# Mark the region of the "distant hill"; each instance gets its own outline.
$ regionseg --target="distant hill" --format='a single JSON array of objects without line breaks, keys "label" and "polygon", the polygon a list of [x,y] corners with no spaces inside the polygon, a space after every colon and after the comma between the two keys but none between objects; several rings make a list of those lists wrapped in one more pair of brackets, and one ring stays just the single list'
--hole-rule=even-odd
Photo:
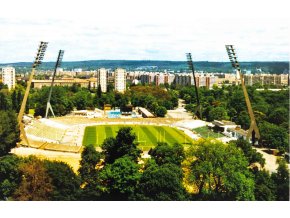
[{"label": "distant hill", "polygon": [[[61,67],[67,70],[71,70],[77,68],[81,68],[84,70],[94,70],[102,67],[107,68],[114,69],[118,67],[124,68],[127,70],[136,70],[159,71],[167,70],[170,71],[178,71],[183,72],[187,71],[187,65],[185,61],[170,61],[136,60],[89,60],[87,61],[83,61],[63,62]],[[276,73],[280,74],[289,72],[289,62],[240,62],[242,70],[249,70],[253,73],[262,72],[272,73]],[[201,61],[199,62],[194,62],[195,69],[197,70],[209,72],[223,72],[227,73],[232,72],[232,68],[229,62],[215,62]],[[12,63],[0,64],[0,67],[9,65],[15,67],[17,72],[25,72],[30,70],[32,63],[28,62],[19,62],[17,63]],[[44,70],[49,70],[53,69],[55,62],[44,62],[39,69]]]}]

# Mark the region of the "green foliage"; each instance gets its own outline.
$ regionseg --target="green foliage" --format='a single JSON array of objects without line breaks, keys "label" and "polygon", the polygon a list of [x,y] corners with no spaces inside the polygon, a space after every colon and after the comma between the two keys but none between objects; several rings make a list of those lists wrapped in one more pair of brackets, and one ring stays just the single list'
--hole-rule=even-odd
[{"label": "green foliage", "polygon": [[86,107],[92,107],[93,103],[91,93],[87,90],[82,90],[80,91],[75,94],[73,99],[74,105],[78,110],[84,110],[88,108]]},{"label": "green foliage", "polygon": [[[62,116],[67,114],[71,112],[73,108],[73,103],[72,98],[73,94],[68,91],[68,87],[54,86],[53,88],[51,102],[50,102],[52,106],[54,112],[56,116]],[[44,87],[44,88],[37,90],[33,90],[33,92],[30,96],[31,105],[30,109],[35,107],[35,115],[45,116],[46,107],[48,98],[49,91],[49,87]]]},{"label": "green foliage", "polygon": [[276,148],[283,152],[287,151],[289,149],[288,144],[288,135],[285,129],[276,125],[269,123],[265,121],[259,125],[261,137],[259,141],[259,142],[263,147],[272,148]]},{"label": "green foliage", "polygon": [[158,106],[155,111],[156,116],[161,117],[165,117],[165,116],[167,112],[166,108],[162,106]]},{"label": "green foliage", "polygon": [[280,107],[278,108],[277,108],[270,112],[268,119],[268,121],[274,124],[279,125],[284,123],[288,123],[289,121],[289,111],[286,109],[288,108]]},{"label": "green foliage", "polygon": [[249,142],[243,139],[239,139],[236,141],[231,141],[232,145],[233,144],[242,150],[244,154],[248,161],[249,165],[250,165],[257,162],[263,167],[265,164],[265,160],[262,155],[263,154],[258,153],[252,146]]},{"label": "green foliage", "polygon": [[21,161],[21,158],[20,158],[15,155],[7,155],[3,157],[0,157],[0,200],[4,200],[9,199],[14,192],[17,188],[18,187],[21,180],[20,173],[18,169],[18,166]]},{"label": "green foliage", "polygon": [[136,137],[135,133],[132,132],[132,128],[130,127],[122,127],[124,128],[120,128],[115,139],[113,138],[106,138],[102,145],[103,153],[105,156],[105,162],[109,164],[113,163],[115,160],[123,156],[127,155],[131,157],[136,163],[139,157],[140,157],[141,151],[138,147],[137,149],[137,143],[135,143]]},{"label": "green foliage", "polygon": [[247,167],[248,163],[242,152],[235,146],[231,144],[226,145],[219,141],[211,140],[200,140],[193,146],[189,148],[187,158],[190,164],[190,173],[189,182],[197,187],[198,191],[197,199],[212,200],[254,200],[254,183],[252,176]]},{"label": "green foliage", "polygon": [[276,200],[275,191],[276,186],[269,173],[270,172],[268,172],[264,170],[260,171],[258,170],[254,172],[255,184],[255,192],[254,190],[255,196],[255,200],[260,201],[272,201]]},{"label": "green foliage", "polygon": [[96,165],[100,162],[101,156],[100,152],[96,151],[95,147],[93,145],[89,145],[85,147],[84,148],[81,155],[80,167],[78,171],[82,180],[82,182],[84,182],[88,183],[96,179],[97,174]]},{"label": "green foliage", "polygon": [[159,166],[164,165],[162,164],[171,163],[180,166],[185,157],[184,149],[183,146],[177,143],[172,146],[168,145],[168,144],[163,142],[159,142],[155,148],[149,151],[149,153]]},{"label": "green foliage", "polygon": [[100,179],[103,186],[103,190],[105,198],[109,200],[129,200],[134,194],[136,190],[136,187],[141,175],[138,164],[134,162],[131,158],[127,156],[123,156],[122,158],[116,159],[114,163],[106,165],[103,169],[100,174]]},{"label": "green foliage", "polygon": [[12,148],[16,147],[16,143],[19,142],[20,138],[19,139],[20,134],[17,121],[16,114],[12,111],[1,111],[0,109],[0,157],[9,153]]},{"label": "green foliage", "polygon": [[80,178],[73,172],[72,168],[65,163],[64,162],[50,161],[46,161],[44,162],[47,172],[48,176],[52,179],[53,191],[52,191],[50,200],[63,201],[69,201],[78,200],[78,195],[80,192]]},{"label": "green foliage", "polygon": [[10,110],[11,108],[11,101],[9,97],[9,94],[7,90],[0,90],[0,110]]},{"label": "green foliage", "polygon": [[166,90],[158,86],[134,86],[125,94],[131,97],[131,102],[133,106],[145,107],[146,108],[150,110],[158,116],[163,117],[164,117],[167,112],[166,110],[168,110],[172,109],[178,105],[178,96],[177,92],[169,90]]},{"label": "green foliage", "polygon": [[272,176],[272,178],[276,186],[276,192],[277,200],[280,201],[289,201],[289,170],[286,161],[283,159],[282,159],[278,161],[278,163],[279,165],[277,169],[277,173],[273,173]]},{"label": "green foliage", "polygon": [[25,159],[25,161],[19,165],[19,171],[21,175],[21,183],[15,191],[12,196],[14,200],[26,201],[30,200],[35,201],[41,201],[50,200],[51,195],[53,190],[52,179],[48,176],[47,171],[44,165],[44,161],[38,159],[32,156],[29,158]]},{"label": "green foliage", "polygon": [[176,165],[172,164],[165,164],[158,166],[157,164],[151,163],[145,170],[142,175],[137,188],[137,192],[135,198],[135,200],[149,201],[153,200],[160,201],[181,201],[189,199],[187,195],[182,183],[182,172],[181,168]]},{"label": "green foliage", "polygon": [[235,120],[237,124],[238,124],[244,129],[249,129],[250,125],[250,118],[247,111],[243,111],[239,113],[236,120]]},{"label": "green foliage", "polygon": [[222,107],[217,107],[213,108],[212,110],[210,110],[208,119],[209,121],[218,120],[228,120],[229,118],[227,114],[227,111]]}]

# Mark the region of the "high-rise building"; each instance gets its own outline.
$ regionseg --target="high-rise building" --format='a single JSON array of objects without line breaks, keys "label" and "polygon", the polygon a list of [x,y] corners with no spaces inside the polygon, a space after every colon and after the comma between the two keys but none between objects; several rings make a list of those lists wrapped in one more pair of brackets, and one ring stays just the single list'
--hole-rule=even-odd
[{"label": "high-rise building", "polygon": [[13,89],[14,87],[15,89],[15,68],[11,67],[3,67],[2,70],[2,80],[3,84],[7,85],[9,90]]},{"label": "high-rise building", "polygon": [[114,74],[115,80],[115,91],[119,92],[124,93],[126,89],[126,73],[124,69],[118,68],[115,71],[115,76]]},{"label": "high-rise building", "polygon": [[102,93],[103,92],[107,92],[107,70],[104,68],[102,68],[98,70],[98,86],[102,87],[101,88]]}]

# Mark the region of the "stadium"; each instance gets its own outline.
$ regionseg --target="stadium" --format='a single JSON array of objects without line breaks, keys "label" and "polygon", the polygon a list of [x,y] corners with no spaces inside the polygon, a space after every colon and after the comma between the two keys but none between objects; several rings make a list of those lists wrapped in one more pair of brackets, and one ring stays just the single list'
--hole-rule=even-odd
[{"label": "stadium", "polygon": [[25,130],[29,142],[29,146],[24,140],[20,142],[20,145],[39,149],[65,152],[80,153],[83,146],[90,144],[94,144],[98,149],[105,139],[109,137],[115,137],[118,130],[122,127],[131,127],[136,135],[136,141],[143,151],[147,151],[159,142],[166,142],[170,144],[179,143],[185,145],[191,144],[194,139],[199,137],[191,132],[192,126],[188,126],[184,125],[195,121],[196,125],[201,126],[206,126],[205,122],[200,122],[193,120],[185,120],[178,118],[133,118],[129,119],[115,118],[90,118],[82,116],[78,116],[68,115],[69,116],[58,117],[46,119],[42,118],[38,119],[32,118],[28,121]]}]

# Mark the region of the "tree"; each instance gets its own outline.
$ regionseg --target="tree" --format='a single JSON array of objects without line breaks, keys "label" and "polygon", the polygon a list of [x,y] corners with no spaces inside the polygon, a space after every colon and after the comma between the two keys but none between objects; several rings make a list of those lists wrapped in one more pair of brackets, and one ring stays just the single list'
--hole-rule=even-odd
[{"label": "tree", "polygon": [[156,116],[159,117],[165,117],[165,116],[167,112],[166,108],[162,106],[158,106],[155,111]]},{"label": "tree", "polygon": [[[67,90],[67,87],[55,86],[53,88],[51,102],[50,102],[52,106],[54,112],[56,116],[62,116],[67,114],[71,112],[73,108],[72,98]],[[45,116],[46,107],[48,96],[49,91],[49,87],[45,87],[41,89],[30,95],[31,106],[35,107],[35,115]]]},{"label": "tree", "polygon": [[288,135],[285,129],[274,124],[269,123],[265,121],[259,125],[261,137],[259,140],[259,143],[263,146],[269,148],[273,148],[273,149],[277,148],[279,151],[283,152],[287,151],[288,148],[289,150],[288,143]]},{"label": "tree", "polygon": [[129,200],[133,195],[135,193],[136,187],[141,175],[138,164],[133,161],[130,157],[126,156],[114,160],[116,161],[111,164],[107,164],[103,169],[100,174],[100,179],[105,193],[106,199],[113,200]]},{"label": "tree", "polygon": [[237,116],[236,122],[244,129],[249,129],[250,125],[250,118],[247,111],[243,111],[239,113],[238,114],[238,118]]},{"label": "tree", "polygon": [[282,107],[280,107],[275,109],[271,112],[270,113],[268,117],[268,121],[274,124],[279,125],[286,122],[287,124],[289,120],[289,112],[286,108]]},{"label": "tree", "polygon": [[47,171],[44,165],[44,162],[32,156],[23,163],[19,164],[19,170],[22,178],[19,187],[15,191],[13,195],[14,200],[26,201],[30,200],[35,201],[41,201],[50,200],[50,197],[53,190],[52,179],[48,176]]},{"label": "tree", "polygon": [[185,157],[184,149],[182,145],[178,144],[177,143],[172,146],[171,146],[164,142],[159,142],[156,147],[149,151],[149,153],[159,166],[164,164],[169,163],[175,164],[179,166],[181,166],[181,164]]},{"label": "tree", "polygon": [[78,196],[80,192],[80,178],[73,172],[72,168],[65,163],[64,162],[52,161],[46,161],[44,162],[47,172],[48,176],[52,179],[53,191],[52,191],[50,200],[70,201],[77,200],[78,200]]},{"label": "tree", "polygon": [[136,195],[135,200],[149,201],[147,200],[166,201],[178,201],[187,200],[188,197],[182,183],[182,172],[181,168],[176,165],[172,164],[164,164],[160,166],[153,162],[146,168],[141,177],[138,185]]},{"label": "tree", "polygon": [[101,98],[102,92],[101,87],[102,86],[98,85],[97,92],[97,97],[100,98]]},{"label": "tree", "polygon": [[88,108],[86,107],[92,106],[92,100],[91,95],[89,91],[85,91],[83,90],[78,92],[77,92],[74,97],[74,104],[78,110],[83,110]]},{"label": "tree", "polygon": [[277,200],[280,201],[289,201],[289,170],[286,162],[284,159],[280,159],[279,161],[278,159],[278,164],[277,173],[273,173],[272,176],[272,178],[276,186],[276,192]]},{"label": "tree", "polygon": [[7,156],[0,157],[0,200],[4,200],[9,199],[14,192],[18,186],[21,180],[20,171],[19,173],[18,166],[21,161],[21,158],[20,158],[15,155],[5,155]]},{"label": "tree", "polygon": [[272,201],[276,200],[275,189],[275,184],[268,171],[262,170],[263,171],[256,170],[255,172],[254,170],[255,186],[255,192],[254,190],[255,196],[255,200],[260,201]]},{"label": "tree", "polygon": [[89,183],[96,179],[97,170],[96,169],[96,165],[100,162],[101,156],[100,152],[96,151],[95,147],[92,145],[87,145],[82,152],[81,156],[80,167],[78,171],[83,182]]},{"label": "tree", "polygon": [[80,167],[78,171],[81,178],[82,184],[82,189],[80,197],[81,200],[100,200],[100,195],[101,197],[102,192],[99,181],[99,172],[96,165],[100,164],[101,160],[101,153],[96,151],[95,147],[92,145],[87,145],[82,152],[81,156]]},{"label": "tree", "polygon": [[262,155],[263,154],[258,153],[252,146],[249,142],[243,139],[239,139],[236,141],[231,141],[231,143],[232,143],[243,151],[244,154],[248,161],[249,165],[250,165],[257,162],[263,167],[265,164],[265,160]]},{"label": "tree", "polygon": [[254,200],[254,182],[251,174],[248,168],[248,163],[242,152],[235,146],[231,144],[224,144],[220,141],[209,139],[196,141],[198,142],[189,148],[187,156],[187,160],[189,164],[189,168],[190,172],[188,180],[189,184],[192,184],[197,190],[197,195],[194,196],[199,200]]},{"label": "tree", "polygon": [[221,107],[216,107],[212,109],[209,113],[209,121],[218,120],[225,120],[229,119],[228,115],[227,114],[227,110],[226,112],[225,108]]},{"label": "tree", "polygon": [[12,111],[0,111],[0,157],[9,153],[12,148],[16,147],[16,143],[20,141],[20,133],[16,117],[16,114]]},{"label": "tree", "polygon": [[18,110],[17,110],[19,106],[19,104],[17,98],[16,90],[13,90],[11,97],[12,103],[12,108],[16,111],[18,112]]},{"label": "tree", "polygon": [[7,110],[11,109],[10,98],[9,100],[8,94],[6,90],[0,90],[0,110]]},{"label": "tree", "polygon": [[142,151],[137,147],[137,143],[135,143],[136,137],[135,133],[132,132],[132,128],[130,127],[124,127],[120,128],[115,139],[113,138],[106,138],[102,145],[103,153],[105,156],[105,162],[106,164],[110,164],[114,162],[117,159],[123,156],[127,155],[132,158],[136,163]]}]

